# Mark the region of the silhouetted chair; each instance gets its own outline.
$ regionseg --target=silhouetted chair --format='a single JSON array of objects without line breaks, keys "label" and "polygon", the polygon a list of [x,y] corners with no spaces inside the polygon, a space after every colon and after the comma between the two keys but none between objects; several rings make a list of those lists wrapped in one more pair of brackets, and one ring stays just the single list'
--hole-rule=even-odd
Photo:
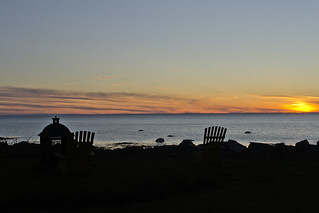
[{"label": "silhouetted chair", "polygon": [[222,127],[218,126],[213,126],[211,127],[205,128],[204,135],[202,153],[202,157],[204,161],[213,160],[219,160],[221,156],[221,152],[224,140],[226,134],[227,128]]},{"label": "silhouetted chair", "polygon": [[58,167],[63,174],[91,174],[93,153],[92,150],[93,146],[93,142],[95,133],[91,132],[83,131],[79,131],[81,132],[77,132],[68,138],[65,149],[66,151],[64,155],[59,156],[59,160]]}]

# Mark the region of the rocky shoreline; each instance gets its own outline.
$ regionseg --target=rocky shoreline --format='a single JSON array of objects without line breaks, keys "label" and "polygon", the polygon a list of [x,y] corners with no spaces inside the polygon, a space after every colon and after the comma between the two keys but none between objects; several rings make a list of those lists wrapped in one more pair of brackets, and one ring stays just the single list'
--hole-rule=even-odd
[{"label": "rocky shoreline", "polygon": [[[234,140],[230,140],[221,143],[222,150],[220,154],[222,158],[258,159],[272,159],[276,160],[283,159],[308,159],[315,160],[319,159],[319,142],[315,145],[310,144],[307,140],[303,140],[293,145],[286,145],[283,143],[278,143],[272,144],[268,143],[250,142],[249,146],[247,147]],[[111,153],[115,154],[136,153],[142,154],[141,153],[158,155],[192,155],[196,152],[200,152],[203,148],[203,144],[195,145],[191,140],[185,139],[178,145],[145,146],[139,146],[136,144],[130,144],[126,148],[107,149],[100,147],[94,147],[94,152],[101,154]],[[0,142],[0,156],[5,157],[17,157],[40,156],[40,145],[23,141],[9,146],[6,142]]]}]

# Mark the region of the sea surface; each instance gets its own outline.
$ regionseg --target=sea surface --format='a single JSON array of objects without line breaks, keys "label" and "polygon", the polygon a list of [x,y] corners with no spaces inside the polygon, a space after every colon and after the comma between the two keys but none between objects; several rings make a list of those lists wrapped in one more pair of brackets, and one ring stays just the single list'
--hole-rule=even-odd
[{"label": "sea surface", "polygon": [[[284,143],[288,145],[293,145],[297,142],[306,139],[312,144],[316,144],[319,139],[319,114],[190,114],[166,115],[157,114],[153,115],[58,115],[60,122],[69,128],[71,132],[83,130],[95,132],[95,136],[94,145],[110,148],[125,146],[130,144],[137,145],[158,146],[159,144],[154,141],[158,138],[164,138],[167,145],[178,144],[185,139],[193,139],[195,144],[201,144],[203,139],[204,127],[219,125],[227,128],[226,140],[231,139],[235,140],[244,145],[248,146],[250,142],[275,143]],[[7,140],[8,143],[14,143],[22,141],[28,141],[32,143],[39,143],[39,139],[38,134],[48,125],[52,123],[52,118],[57,115],[16,115],[14,116],[3,115],[0,118],[0,137],[14,137],[15,139]],[[252,134],[244,134],[249,130]]]}]

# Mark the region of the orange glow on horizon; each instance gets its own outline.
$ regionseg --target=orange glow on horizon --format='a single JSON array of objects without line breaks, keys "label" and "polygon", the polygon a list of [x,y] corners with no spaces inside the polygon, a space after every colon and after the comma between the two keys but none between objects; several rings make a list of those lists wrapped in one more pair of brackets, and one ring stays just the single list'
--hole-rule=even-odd
[{"label": "orange glow on horizon", "polygon": [[311,104],[304,102],[294,102],[296,103],[285,105],[286,110],[287,109],[295,112],[313,112],[318,111],[318,107],[315,106]]},{"label": "orange glow on horizon", "polygon": [[171,114],[188,113],[291,113],[293,112],[298,113],[319,112],[319,97],[301,96],[266,96],[246,94],[237,95],[227,94],[201,95],[202,96],[190,95],[186,96],[182,95],[174,95],[131,93],[109,93],[105,92],[95,93],[69,91],[59,90],[37,89],[8,87],[0,87],[0,95],[2,98],[0,101],[0,114],[83,114],[138,114],[167,113]]}]

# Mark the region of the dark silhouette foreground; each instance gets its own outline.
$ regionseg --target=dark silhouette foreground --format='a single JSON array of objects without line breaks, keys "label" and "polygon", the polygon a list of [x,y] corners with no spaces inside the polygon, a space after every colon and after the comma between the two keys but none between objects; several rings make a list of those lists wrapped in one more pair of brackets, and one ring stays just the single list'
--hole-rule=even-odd
[{"label": "dark silhouette foreground", "polygon": [[303,158],[273,158],[257,156],[250,156],[248,147],[246,154],[238,155],[224,155],[220,163],[208,162],[203,162],[194,156],[194,150],[201,148],[196,145],[193,150],[188,142],[181,146],[162,146],[151,148],[132,147],[119,150],[105,150],[97,148],[94,149],[95,156],[93,160],[93,176],[70,176],[66,178],[58,172],[46,170],[40,162],[40,146],[24,142],[9,146],[5,144],[0,145],[1,188],[0,192],[1,212],[315,212],[319,210],[318,196],[319,186],[319,163],[317,159]]}]

